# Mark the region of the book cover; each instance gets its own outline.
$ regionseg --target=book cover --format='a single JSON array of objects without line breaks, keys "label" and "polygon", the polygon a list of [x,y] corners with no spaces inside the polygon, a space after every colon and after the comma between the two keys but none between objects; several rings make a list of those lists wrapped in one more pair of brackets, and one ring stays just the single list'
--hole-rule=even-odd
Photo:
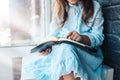
[{"label": "book cover", "polygon": [[95,52],[97,50],[93,48],[92,47],[82,43],[68,39],[64,38],[51,37],[49,38],[44,41],[40,43],[35,47],[32,49],[31,48],[31,53],[38,52],[42,51],[48,48],[50,48],[54,45],[58,44],[65,43],[73,45],[77,47],[79,47],[83,49]]}]

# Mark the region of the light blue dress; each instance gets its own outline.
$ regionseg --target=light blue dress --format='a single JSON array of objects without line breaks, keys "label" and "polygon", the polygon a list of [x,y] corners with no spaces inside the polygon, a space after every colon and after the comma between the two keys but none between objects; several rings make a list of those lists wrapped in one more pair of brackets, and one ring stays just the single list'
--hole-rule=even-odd
[{"label": "light blue dress", "polygon": [[[32,76],[34,78],[38,80],[59,80],[59,78],[63,75],[68,74],[72,71],[74,72],[74,76],[76,77],[80,77],[81,79],[79,80],[104,80],[103,69],[102,63],[103,61],[103,56],[101,50],[99,46],[102,45],[104,39],[103,28],[103,23],[104,21],[103,16],[101,12],[101,8],[98,2],[94,1],[94,13],[93,18],[90,18],[89,22],[90,23],[86,25],[82,20],[81,18],[82,12],[83,9],[81,5],[75,5],[69,4],[70,8],[68,14],[68,18],[64,25],[61,29],[57,29],[57,24],[56,24],[53,19],[51,26],[52,32],[51,36],[62,37],[66,37],[67,34],[71,31],[76,31],[82,35],[86,35],[90,38],[91,44],[92,47],[97,48],[98,51],[96,52],[89,52],[85,51],[82,49],[72,45],[63,43],[58,45],[53,46],[52,49],[51,53],[45,56],[40,56],[34,59],[32,59],[37,54],[31,54],[32,58],[31,63],[27,64],[24,63],[24,60],[23,61],[24,64],[23,65],[22,70],[24,74],[22,75],[29,75],[29,77],[28,78]],[[25,80],[23,77],[22,80]]]}]

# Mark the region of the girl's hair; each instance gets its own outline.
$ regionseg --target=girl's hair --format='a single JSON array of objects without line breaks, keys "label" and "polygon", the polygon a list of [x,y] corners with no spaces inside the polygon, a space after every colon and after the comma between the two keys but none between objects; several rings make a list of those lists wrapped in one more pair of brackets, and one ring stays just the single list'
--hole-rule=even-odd
[{"label": "girl's hair", "polygon": [[[54,6],[53,17],[59,26],[65,25],[64,24],[67,19],[68,15],[67,11],[68,13],[69,8],[68,1],[66,0],[55,0]],[[93,1],[91,0],[79,0],[77,1],[81,1],[83,8],[82,16],[82,20],[87,24],[90,17],[91,18],[93,16],[94,12],[94,8]]]}]

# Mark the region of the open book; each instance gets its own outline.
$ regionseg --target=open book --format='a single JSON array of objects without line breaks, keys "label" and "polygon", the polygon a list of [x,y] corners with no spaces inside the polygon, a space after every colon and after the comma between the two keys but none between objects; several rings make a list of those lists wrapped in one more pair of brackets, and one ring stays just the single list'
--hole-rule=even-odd
[{"label": "open book", "polygon": [[98,51],[96,49],[92,48],[92,47],[82,43],[68,39],[64,38],[51,37],[46,40],[42,42],[32,49],[31,48],[31,53],[42,51],[48,48],[50,48],[54,45],[58,44],[65,43],[73,45],[77,47],[79,47],[86,50],[93,51],[93,52]]}]

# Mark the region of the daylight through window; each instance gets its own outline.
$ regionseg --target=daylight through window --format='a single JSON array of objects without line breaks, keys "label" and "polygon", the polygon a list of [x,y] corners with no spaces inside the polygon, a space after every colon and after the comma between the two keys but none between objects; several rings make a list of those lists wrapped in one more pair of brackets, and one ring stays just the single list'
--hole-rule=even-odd
[{"label": "daylight through window", "polygon": [[[27,45],[31,45],[36,44],[45,38],[47,29],[46,26],[49,26],[50,20],[49,18],[50,14],[50,10],[44,10],[50,5],[50,1],[47,2],[48,5],[45,5],[45,1],[48,1],[46,0],[2,0],[2,1],[0,0],[0,31],[0,46],[12,46]],[[47,17],[48,19],[44,18]],[[47,24],[47,25],[44,24],[48,23]]]}]

